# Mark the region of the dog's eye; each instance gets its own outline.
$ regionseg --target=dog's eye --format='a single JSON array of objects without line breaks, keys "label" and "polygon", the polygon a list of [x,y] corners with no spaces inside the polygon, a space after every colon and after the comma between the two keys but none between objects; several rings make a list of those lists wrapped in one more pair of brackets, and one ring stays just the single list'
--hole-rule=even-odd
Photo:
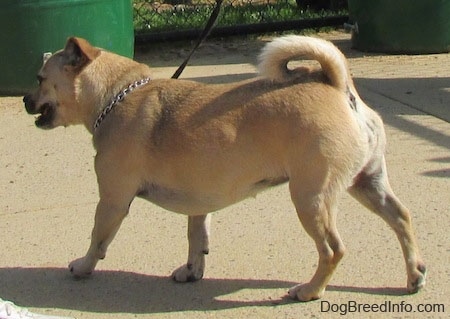
[{"label": "dog's eye", "polygon": [[44,78],[42,76],[38,75],[37,76],[37,80],[39,85],[41,85],[41,84],[44,80]]}]

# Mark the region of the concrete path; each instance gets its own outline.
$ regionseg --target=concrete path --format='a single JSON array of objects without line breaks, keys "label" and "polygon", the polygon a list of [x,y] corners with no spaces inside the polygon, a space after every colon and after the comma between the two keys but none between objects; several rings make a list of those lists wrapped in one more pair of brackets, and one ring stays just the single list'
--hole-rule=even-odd
[{"label": "concrete path", "polygon": [[[193,284],[176,284],[168,278],[173,269],[184,263],[187,256],[186,217],[168,212],[147,202],[135,200],[129,215],[111,246],[107,258],[99,263],[97,271],[90,279],[77,281],[71,278],[66,267],[71,260],[84,255],[89,243],[95,207],[98,196],[90,137],[82,126],[43,131],[35,128],[33,117],[26,114],[19,97],[0,97],[0,298],[8,299],[37,312],[94,319],[123,318],[342,318],[345,312],[347,318],[448,318],[450,313],[450,62],[450,55],[396,56],[365,54],[350,49],[349,35],[340,33],[322,35],[340,46],[348,57],[361,96],[381,114],[385,121],[388,138],[387,160],[392,185],[397,194],[411,210],[420,246],[429,271],[427,286],[420,294],[406,295],[406,275],[400,246],[394,234],[384,222],[344,194],[340,206],[339,229],[348,250],[322,300],[303,304],[290,301],[285,295],[290,286],[309,279],[316,267],[317,255],[313,243],[299,224],[286,187],[282,186],[214,214],[212,224],[211,250],[204,280]],[[225,82],[254,76],[256,55],[267,38],[215,41],[205,44],[182,76],[208,82]],[[186,44],[158,45],[136,54],[136,59],[154,65],[155,77],[170,77],[187,52]],[[370,305],[372,311],[364,312],[363,304]],[[354,312],[356,305],[362,305],[359,312]]]}]

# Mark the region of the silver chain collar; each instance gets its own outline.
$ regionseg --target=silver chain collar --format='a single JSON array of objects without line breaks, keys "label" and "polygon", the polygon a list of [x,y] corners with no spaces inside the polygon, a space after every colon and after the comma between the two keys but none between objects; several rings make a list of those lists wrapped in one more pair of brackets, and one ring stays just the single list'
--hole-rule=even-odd
[{"label": "silver chain collar", "polygon": [[148,83],[149,83],[150,79],[149,77],[142,79],[130,84],[129,86],[117,94],[111,101],[103,110],[99,115],[96,120],[94,124],[94,130],[95,132],[104,119],[111,111],[117,103],[122,102],[126,96],[130,93],[135,89]]}]

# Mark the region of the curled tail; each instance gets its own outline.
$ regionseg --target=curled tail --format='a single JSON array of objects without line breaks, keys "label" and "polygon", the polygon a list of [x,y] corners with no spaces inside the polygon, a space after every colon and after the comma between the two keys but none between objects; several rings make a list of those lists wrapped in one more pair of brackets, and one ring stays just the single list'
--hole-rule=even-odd
[{"label": "curled tail", "polygon": [[333,86],[342,90],[347,91],[349,86],[353,86],[346,60],[341,51],[329,41],[311,37],[291,35],[278,38],[266,45],[259,57],[259,63],[258,68],[261,75],[271,80],[278,82],[283,82],[291,80],[296,77],[295,70],[292,71],[288,69],[287,65],[289,61],[300,58],[312,59],[317,60],[320,64],[323,72]]}]

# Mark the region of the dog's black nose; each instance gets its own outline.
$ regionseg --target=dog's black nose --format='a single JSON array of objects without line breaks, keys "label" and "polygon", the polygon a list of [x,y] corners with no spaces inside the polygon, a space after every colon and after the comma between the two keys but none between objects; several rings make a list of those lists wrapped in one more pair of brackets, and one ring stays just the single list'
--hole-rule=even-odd
[{"label": "dog's black nose", "polygon": [[35,104],[32,98],[32,95],[30,94],[28,94],[23,97],[23,101],[25,106],[26,111],[31,114],[35,112]]}]

